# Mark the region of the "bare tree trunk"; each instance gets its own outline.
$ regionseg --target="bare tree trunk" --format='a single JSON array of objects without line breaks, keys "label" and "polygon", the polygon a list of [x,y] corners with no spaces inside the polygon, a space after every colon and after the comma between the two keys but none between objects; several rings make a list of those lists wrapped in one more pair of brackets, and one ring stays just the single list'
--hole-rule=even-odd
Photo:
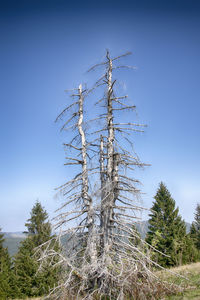
[{"label": "bare tree trunk", "polygon": [[112,62],[109,57],[109,53],[107,51],[108,69],[106,74],[107,80],[107,128],[108,132],[107,145],[107,157],[106,180],[106,189],[104,194],[103,192],[103,199],[101,199],[102,207],[103,207],[102,212],[102,218],[103,222],[102,235],[103,242],[102,243],[103,247],[102,252],[104,258],[108,259],[109,255],[109,251],[112,245],[111,232],[111,222],[112,224],[111,218],[113,214],[112,204],[114,201],[113,184],[112,180],[113,170],[113,164],[114,144],[113,146],[114,138],[113,118],[112,111],[112,99],[111,101],[112,95]]},{"label": "bare tree trunk", "polygon": [[100,219],[100,252],[102,257],[104,249],[105,242],[104,238],[105,230],[105,217],[104,213],[105,205],[106,197],[105,199],[106,191],[106,182],[105,175],[104,156],[104,140],[102,135],[101,134],[100,141],[100,171],[101,189],[101,200]]},{"label": "bare tree trunk", "polygon": [[98,264],[97,263],[97,255],[95,237],[95,213],[94,211],[92,198],[89,196],[88,191],[89,187],[88,186],[88,179],[87,158],[87,145],[86,140],[85,133],[83,129],[83,106],[84,98],[82,92],[82,85],[80,84],[78,89],[79,93],[79,113],[78,128],[81,139],[82,151],[81,149],[82,155],[82,197],[84,204],[84,208],[87,212],[87,221],[86,225],[88,229],[88,233],[87,248],[88,255],[92,265]]}]

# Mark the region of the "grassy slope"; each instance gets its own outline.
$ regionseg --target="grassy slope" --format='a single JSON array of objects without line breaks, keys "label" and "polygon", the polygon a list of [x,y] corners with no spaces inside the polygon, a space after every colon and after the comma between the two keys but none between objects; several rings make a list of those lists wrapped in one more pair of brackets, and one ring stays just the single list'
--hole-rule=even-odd
[{"label": "grassy slope", "polygon": [[171,271],[172,271],[181,275],[188,279],[185,279],[181,278],[174,275],[169,275],[169,273],[164,275],[167,281],[174,283],[183,287],[183,291],[172,296],[167,297],[164,299],[177,300],[184,300],[193,299],[200,300],[200,262],[196,263],[195,263],[171,269]]},{"label": "grassy slope", "polygon": [[17,300],[42,300],[42,298],[27,298],[25,299],[14,299]]}]

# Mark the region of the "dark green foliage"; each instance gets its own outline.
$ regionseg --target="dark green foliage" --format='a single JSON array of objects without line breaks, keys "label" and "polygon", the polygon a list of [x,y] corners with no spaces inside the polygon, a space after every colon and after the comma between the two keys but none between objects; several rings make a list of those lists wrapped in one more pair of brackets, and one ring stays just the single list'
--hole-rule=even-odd
[{"label": "dark green foliage", "polygon": [[[41,271],[38,271],[39,267],[39,263],[37,259],[37,254],[34,249],[39,246],[43,243],[48,241],[53,238],[51,231],[51,224],[47,221],[48,215],[39,202],[36,203],[31,212],[31,217],[27,221],[25,225],[27,228],[27,238],[23,241],[22,241],[18,252],[15,257],[14,264],[14,270],[16,278],[17,283],[20,289],[19,297],[27,297],[40,296],[48,293],[50,288],[55,284],[57,284],[59,277],[59,268],[54,268],[51,266],[49,266],[49,260],[43,266]],[[52,241],[52,245],[50,247],[57,251],[59,248],[58,242]]]},{"label": "dark green foliage", "polygon": [[194,218],[194,221],[191,226],[190,233],[191,237],[193,240],[197,249],[198,249],[199,252],[200,250],[200,204],[197,204],[196,210]]},{"label": "dark green foliage", "polygon": [[160,265],[165,266],[169,266],[180,265],[184,262],[186,262],[185,256],[187,241],[186,227],[185,223],[178,214],[178,208],[175,208],[175,203],[165,185],[161,182],[154,201],[152,209],[152,213],[150,215],[149,225],[149,230],[147,234],[146,241],[150,244],[156,249],[165,254],[165,256],[155,251],[153,257]]},{"label": "dark green foliage", "polygon": [[193,261],[199,261],[200,259],[200,206],[198,203],[196,209],[196,210],[194,218],[194,222],[192,224],[190,228],[190,232],[188,236],[189,236],[191,243],[190,248],[192,244],[192,247],[191,256],[193,259]]},{"label": "dark green foliage", "polygon": [[11,261],[7,248],[4,248],[3,245],[4,239],[4,235],[2,234],[0,234],[0,299],[5,299],[12,298],[14,291],[14,278],[12,272],[11,265]]},{"label": "dark green foliage", "polygon": [[24,232],[27,233],[29,237],[32,237],[32,239],[36,247],[40,245],[46,241],[51,237],[51,226],[49,222],[45,220],[47,220],[48,219],[48,215],[46,211],[42,208],[41,204],[37,201],[34,207],[32,208],[31,215],[30,219],[27,220],[27,223],[25,223],[26,228],[27,226],[28,231]]},{"label": "dark green foliage", "polygon": [[186,235],[185,244],[183,258],[183,262],[184,264],[188,263],[197,262],[199,259],[199,251],[198,251],[194,242],[192,238],[191,237],[190,233]]}]

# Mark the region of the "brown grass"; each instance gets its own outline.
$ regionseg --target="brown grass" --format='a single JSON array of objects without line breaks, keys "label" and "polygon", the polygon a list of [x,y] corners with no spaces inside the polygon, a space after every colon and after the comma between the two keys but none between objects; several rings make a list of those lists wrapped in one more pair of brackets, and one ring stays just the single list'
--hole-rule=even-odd
[{"label": "brown grass", "polygon": [[14,299],[17,300],[42,300],[42,298],[37,298],[39,297],[35,298],[31,298],[19,299]]},{"label": "brown grass", "polygon": [[194,263],[178,267],[176,267],[172,269],[173,271],[178,273],[182,272],[186,273],[187,272],[200,272],[200,262],[196,262],[198,263]]},{"label": "brown grass", "polygon": [[175,284],[182,287],[182,291],[176,293],[172,296],[165,297],[164,299],[177,300],[186,300],[193,299],[197,300],[198,299],[200,300],[200,262],[196,263],[194,263],[170,269],[171,271],[181,275],[181,276],[185,277],[185,279],[169,273],[167,275],[166,271],[165,274],[162,272],[160,272],[161,276],[167,281]]}]

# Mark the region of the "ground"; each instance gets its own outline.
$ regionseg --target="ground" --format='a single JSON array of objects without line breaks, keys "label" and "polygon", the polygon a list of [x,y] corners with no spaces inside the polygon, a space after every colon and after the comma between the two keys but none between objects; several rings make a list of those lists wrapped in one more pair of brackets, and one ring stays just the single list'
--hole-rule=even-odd
[{"label": "ground", "polygon": [[167,281],[174,283],[183,287],[183,291],[172,296],[164,298],[166,299],[175,300],[181,299],[179,300],[184,300],[193,299],[200,300],[200,262],[192,264],[174,268],[170,269],[170,271],[174,272],[180,275],[185,277],[185,279],[171,274],[164,275]]},{"label": "ground", "polygon": [[[169,296],[159,300],[187,300],[191,299],[200,300],[200,262],[197,263],[192,264],[179,267],[173,268],[169,270],[170,272],[156,272],[159,278],[161,277],[166,281],[177,285],[182,287],[182,291],[179,292],[175,295]],[[42,300],[42,298],[34,298],[30,299],[31,298],[25,300]],[[181,275],[183,277],[177,277],[175,273]],[[171,272],[175,274],[169,273]]]}]

